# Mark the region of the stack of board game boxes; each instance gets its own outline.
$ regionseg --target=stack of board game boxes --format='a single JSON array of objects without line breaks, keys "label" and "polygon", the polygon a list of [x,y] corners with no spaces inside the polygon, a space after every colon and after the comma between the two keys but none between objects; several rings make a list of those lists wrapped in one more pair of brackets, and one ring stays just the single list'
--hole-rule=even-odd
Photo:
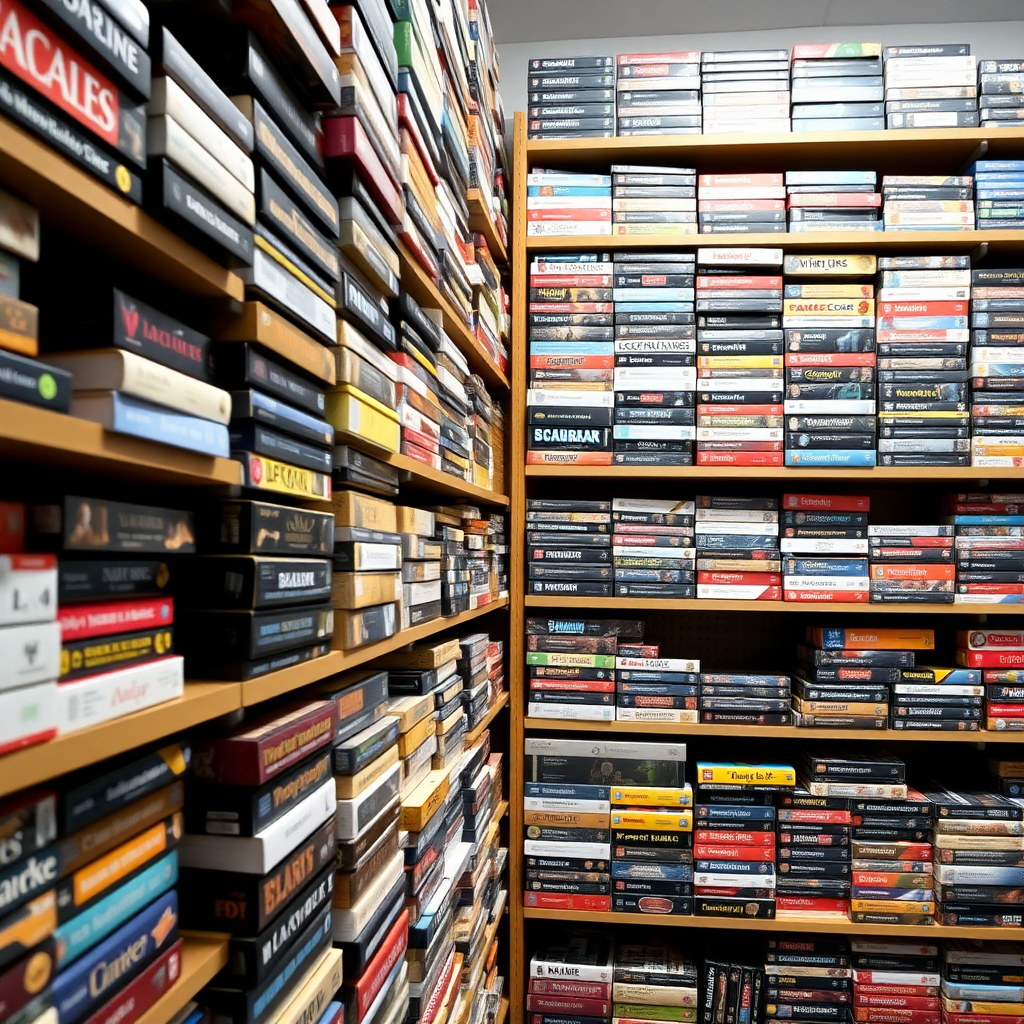
[{"label": "stack of board game boxes", "polygon": [[248,680],[325,654],[333,633],[332,591],[341,589],[332,571],[333,516],[253,500],[216,503],[199,513],[199,557],[178,560],[182,647],[192,673],[212,672],[216,678]]},{"label": "stack of board game boxes", "polygon": [[783,675],[713,672],[701,672],[700,677],[700,721],[711,724],[790,725],[792,721],[790,712],[792,697],[792,683],[790,677]]},{"label": "stack of board game boxes", "polygon": [[[793,404],[785,435],[785,462],[786,466],[876,465],[876,414],[875,289],[873,284],[828,280],[836,276],[859,275],[875,263],[874,258],[857,258],[834,269],[828,257],[786,257],[786,276],[797,280],[786,284],[782,323],[786,333],[786,399]],[[820,275],[821,281],[805,280]]]},{"label": "stack of board game boxes", "polygon": [[[777,271],[784,261],[781,249],[702,248],[697,251],[696,303],[698,344],[701,357],[709,362],[699,369],[697,400],[701,432],[695,450],[698,465],[782,466],[781,438],[773,439],[779,428],[766,425],[762,418],[776,416],[784,395],[783,367],[778,353],[767,352],[780,337],[782,322],[782,282]],[[780,178],[778,185],[769,187],[785,191]],[[711,350],[705,355],[705,342]]]},{"label": "stack of board game boxes", "polygon": [[879,445],[882,466],[961,466],[970,464],[970,441],[961,435],[969,422],[969,374],[963,362],[965,345],[970,339],[968,312],[970,292],[969,258],[956,256],[880,257],[876,328],[880,358],[890,358],[889,366],[879,370],[880,430],[894,429]]},{"label": "stack of board game boxes", "polygon": [[701,54],[702,126],[704,134],[728,134],[789,132],[791,123],[790,55],[787,49],[705,51]]},{"label": "stack of board game boxes", "polygon": [[615,100],[616,132],[619,136],[686,135],[700,134],[702,126],[701,87],[701,55],[699,51],[682,51],[638,54],[619,54],[616,58],[617,79]]},{"label": "stack of board game boxes", "polygon": [[[601,742],[528,738],[525,745],[526,781],[524,820],[525,905],[557,909],[619,911],[635,913],[691,913],[692,904],[692,795],[685,781],[685,744]],[[630,806],[636,804],[637,827],[630,820]]]},{"label": "stack of board game boxes", "polygon": [[698,179],[698,197],[702,211],[707,211],[700,219],[700,233],[782,233],[786,231],[786,215],[779,216],[778,204],[787,199],[783,175],[774,173],[758,174],[735,173],[731,174],[701,174]]},{"label": "stack of board game boxes", "polygon": [[39,361],[39,308],[22,298],[22,265],[38,262],[40,254],[40,223],[39,210],[0,188],[0,372],[0,398],[26,403],[64,413],[68,412],[71,394],[69,374]]},{"label": "stack of board game boxes", "polygon": [[671,234],[696,234],[696,170],[692,168],[613,164],[612,169],[612,233],[616,235]]},{"label": "stack of board game boxes", "polygon": [[765,996],[763,1006],[764,1020],[774,1022],[785,1019],[824,1019],[841,1022],[859,1019],[859,1009],[851,1007],[849,947],[845,938],[830,936],[826,938],[794,935],[767,939],[764,944]]},{"label": "stack of board game boxes", "polygon": [[941,946],[940,993],[942,1014],[945,1019],[963,1024],[975,1024],[986,1014],[998,1009],[1019,1013],[1023,1003],[1018,974],[1021,958],[1018,948],[1005,943],[992,943],[980,949],[965,943],[947,942]]},{"label": "stack of board game boxes", "polygon": [[[876,190],[876,171],[833,170],[829,171],[787,171],[785,176],[789,231],[794,233],[824,231],[883,231],[883,222],[879,215],[883,198]],[[836,315],[851,315],[840,308],[834,311]],[[823,308],[817,312],[834,312]]]},{"label": "stack of board game boxes", "polygon": [[[527,176],[527,233],[531,235],[590,235],[611,234],[611,175],[570,172],[538,168],[533,168]],[[531,284],[530,302],[545,300],[555,301],[557,297],[534,296]]]},{"label": "stack of board game boxes", "polygon": [[956,566],[953,551],[954,526],[950,525],[868,525],[867,532],[869,541],[870,599],[873,603],[918,603],[953,604],[955,599]]},{"label": "stack of board game boxes", "polygon": [[970,373],[971,385],[972,465],[988,467],[1016,467],[1024,465],[1024,431],[1019,411],[1024,399],[1024,295],[1021,289],[1022,272],[1017,268],[972,268]]},{"label": "stack of board game boxes", "polygon": [[547,139],[593,138],[610,137],[616,135],[616,77],[615,58],[611,56],[573,56],[530,59],[528,69],[529,117],[527,126],[529,138]]},{"label": "stack of board game boxes", "polygon": [[682,723],[697,721],[697,699],[700,663],[695,659],[661,657],[659,644],[635,642],[631,644],[619,644],[616,654],[617,687],[616,718],[621,721]]},{"label": "stack of board game boxes", "polygon": [[[199,1002],[226,1018],[256,1022],[271,1019],[274,1011],[301,997],[299,982],[315,987],[329,986],[329,997],[341,982],[341,953],[332,949],[332,894],[334,890],[337,800],[330,756],[339,718],[335,700],[317,699],[297,702],[256,715],[229,731],[202,739],[194,746],[194,773],[188,799],[188,831],[179,848],[182,887],[190,897],[182,903],[183,922],[188,926],[232,934],[230,965],[202,991]],[[283,923],[285,942],[273,942]]]},{"label": "stack of board game boxes", "polygon": [[[110,1020],[133,1011],[144,1013],[180,978],[182,944],[179,939],[178,848],[184,829],[182,810],[191,750],[188,744],[173,745],[108,761],[0,801],[5,857],[0,873],[0,910],[5,928],[0,929],[0,958],[5,982],[0,1002],[5,1020],[16,1021],[58,1015],[70,1021]],[[122,965],[117,972],[106,968],[114,961]]]},{"label": "stack of board game boxes", "polygon": [[639,596],[659,598],[693,598],[696,593],[694,585],[695,545],[695,502],[686,500],[614,498],[612,502],[612,548],[616,596]]},{"label": "stack of board game boxes", "polygon": [[998,127],[1018,121],[1022,118],[1021,109],[1023,105],[1021,87],[1024,82],[1024,60],[978,60],[978,94],[979,122],[981,127]]},{"label": "stack of board game boxes", "polygon": [[530,594],[561,593],[579,596],[605,597],[612,596],[615,573],[611,533],[611,501],[528,498],[526,512],[528,581],[527,586]]},{"label": "stack of board game boxes", "polygon": [[866,603],[869,599],[870,580],[867,556],[869,547],[867,520],[870,508],[869,496],[808,494],[784,494],[782,498],[784,521],[780,545],[785,558],[787,571],[784,577],[784,600],[811,603],[843,602]]},{"label": "stack of board game boxes", "polygon": [[[951,494],[943,500],[942,509],[946,516],[945,522],[954,526],[954,540],[957,568],[956,604],[1019,604],[1024,602],[1024,585],[1005,575],[1014,571],[1022,549],[1020,517],[1020,495],[988,493]],[[974,574],[979,572],[987,574],[980,581]],[[971,668],[970,662],[959,661]]]},{"label": "stack of board game boxes", "polygon": [[[818,326],[789,328],[785,333],[785,360],[787,368],[837,368],[852,379],[831,385],[826,381],[812,388],[808,383],[791,396],[787,393],[785,452],[786,465],[831,464],[833,459],[857,460],[854,464],[872,465],[876,443],[876,398],[872,381],[853,380],[854,370],[861,373],[876,366],[876,343],[873,322],[866,327],[849,327],[833,322],[837,318],[830,315],[817,320],[820,311],[807,310],[807,319],[814,319]],[[875,256],[791,254],[784,261],[786,302],[820,304],[822,300],[874,303],[874,285],[860,280],[875,273],[877,262]]]},{"label": "stack of board game boxes", "polygon": [[883,209],[884,231],[917,231],[972,230],[975,226],[974,181],[970,175],[885,175],[883,179]]},{"label": "stack of board game boxes", "polygon": [[[26,574],[27,593],[42,583],[51,600],[56,597],[56,622],[27,625],[8,630],[11,642],[24,639],[30,647],[8,647],[12,664],[18,667],[11,681],[14,686],[31,677],[51,684],[49,688],[13,689],[10,694],[12,711],[32,693],[45,694],[41,717],[30,730],[30,734],[50,726],[65,734],[180,697],[184,689],[184,659],[175,652],[175,600],[169,595],[174,577],[165,560],[172,554],[192,554],[196,549],[194,516],[188,512],[64,494],[58,501],[32,506],[28,511],[27,547],[37,551],[58,553],[41,572]],[[37,642],[39,659],[30,656]]]},{"label": "stack of board game boxes", "polygon": [[957,663],[975,685],[974,696],[984,695],[984,708],[985,728],[994,731],[1021,731],[1024,727],[1024,708],[1020,691],[1020,667],[1024,665],[1024,634],[1020,630],[1008,629],[982,629],[962,630],[957,633]]},{"label": "stack of board game boxes", "polygon": [[890,129],[925,129],[943,127],[977,127],[979,123],[977,92],[978,77],[977,60],[967,43],[932,45],[906,45],[886,47],[884,74],[886,109],[886,127]]},{"label": "stack of board game boxes", "polygon": [[883,89],[882,47],[880,43],[796,44],[792,50],[792,114],[794,131],[831,131],[880,130],[886,126],[882,112]]},{"label": "stack of board game boxes", "polygon": [[778,498],[698,495],[695,504],[695,535],[698,599],[721,600],[781,600],[783,595],[781,569],[779,502]]}]

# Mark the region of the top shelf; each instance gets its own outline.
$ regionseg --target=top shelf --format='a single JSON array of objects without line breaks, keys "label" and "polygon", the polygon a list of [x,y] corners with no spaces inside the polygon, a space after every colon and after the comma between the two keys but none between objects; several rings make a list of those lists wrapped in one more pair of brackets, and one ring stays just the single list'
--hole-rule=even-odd
[{"label": "top shelf", "polygon": [[121,197],[5,118],[0,117],[0,183],[43,211],[44,230],[51,225],[86,242],[119,260],[141,269],[153,277],[187,293],[206,298],[244,299],[242,278],[213,261],[133,203]]},{"label": "top shelf", "polygon": [[986,158],[1024,158],[1024,128],[999,128],[772,133],[768,134],[619,137],[606,139],[530,140],[526,143],[526,156],[529,167],[606,169],[611,163],[649,161],[660,164],[694,166],[701,172],[749,171],[818,168],[877,168],[888,173],[957,173],[974,158],[978,146],[987,142]]}]

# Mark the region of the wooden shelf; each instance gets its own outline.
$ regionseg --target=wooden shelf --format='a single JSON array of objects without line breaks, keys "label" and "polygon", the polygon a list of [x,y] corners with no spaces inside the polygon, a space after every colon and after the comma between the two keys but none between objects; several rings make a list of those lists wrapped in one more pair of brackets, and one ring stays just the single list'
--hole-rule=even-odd
[{"label": "wooden shelf", "polygon": [[499,266],[508,262],[506,244],[498,235],[491,211],[480,189],[473,188],[468,190],[466,198],[470,213],[469,226],[472,231],[482,233],[485,237],[489,251],[494,260]]},{"label": "wooden shelf", "polygon": [[789,484],[801,480],[850,480],[865,484],[880,482],[903,486],[911,481],[926,481],[958,483],[995,479],[1019,479],[1022,471],[1018,468],[944,467],[807,468],[777,467],[685,466],[677,467],[528,465],[524,468],[526,477],[549,477],[583,479],[646,479],[741,480],[775,480]]},{"label": "wooden shelf", "polygon": [[507,1018],[510,1004],[510,1000],[506,997],[501,997],[499,1005],[499,1009],[495,1020],[495,1024],[504,1024],[504,1022]]},{"label": "wooden shelf", "polygon": [[498,609],[505,608],[510,600],[506,597],[451,617],[441,617],[399,632],[392,637],[354,649],[341,651],[342,660],[336,671],[348,670],[359,666],[407,645],[427,638],[448,629],[458,627],[483,615]]},{"label": "wooden shelf", "polygon": [[1024,127],[1002,128],[770,133],[766,134],[620,137],[606,139],[530,140],[525,143],[525,155],[528,166],[587,168],[606,171],[611,163],[651,163],[696,167],[701,172],[725,172],[735,169],[747,171],[868,167],[891,174],[912,172],[958,174],[982,142],[988,142],[987,158],[1019,158],[1024,156]]},{"label": "wooden shelf", "polygon": [[856,924],[844,918],[817,918],[807,915],[787,915],[771,920],[640,914],[605,912],[561,911],[526,907],[523,911],[525,919],[560,921],[576,925],[602,924],[612,926],[632,925],[744,931],[762,931],[776,933],[795,933],[861,935],[883,938],[914,937],[941,939],[1024,940],[1024,929],[997,928],[970,926],[927,926]]},{"label": "wooden shelf", "polygon": [[603,722],[550,719],[527,717],[524,726],[529,730],[635,734],[725,737],[749,739],[760,738],[803,740],[833,739],[847,741],[959,743],[991,743],[1024,744],[1024,732],[999,732],[983,730],[978,732],[939,732],[884,730],[864,730],[813,728],[798,728],[794,726],[760,726],[618,721]]},{"label": "wooden shelf", "polygon": [[465,747],[471,747],[488,727],[500,711],[508,704],[509,698],[509,692],[504,692],[499,696],[497,701],[493,704],[486,714],[483,720],[472,730],[468,732],[465,737]]},{"label": "wooden shelf", "polygon": [[277,697],[327,678],[341,670],[343,660],[338,651],[330,651],[325,656],[272,673],[266,676],[239,684],[241,707],[249,707]]},{"label": "wooden shelf", "polygon": [[507,378],[449,301],[442,294],[423,268],[400,241],[399,250],[401,265],[401,287],[419,303],[429,308],[439,308],[442,312],[445,331],[465,356],[472,370],[481,375],[489,386],[499,385],[506,390],[510,387]]},{"label": "wooden shelf", "polygon": [[94,422],[0,398],[0,458],[24,460],[72,471],[130,478],[133,482],[168,486],[241,485],[243,467],[234,459],[213,457],[158,443],[111,432]]},{"label": "wooden shelf", "polygon": [[121,197],[92,176],[78,169],[54,150],[7,119],[0,117],[0,185],[8,187],[42,211],[43,229],[49,238],[50,230],[70,234],[110,256],[136,268],[144,268],[148,275],[183,291],[202,297],[242,300],[244,288],[241,278],[200,252],[133,203]]},{"label": "wooden shelf", "polygon": [[495,819],[499,821],[503,819],[509,810],[509,801],[505,800],[502,800],[497,807],[495,815]]},{"label": "wooden shelf", "polygon": [[239,683],[187,683],[182,697],[123,717],[11,753],[0,758],[0,796],[5,795],[158,740],[237,710],[241,705]]},{"label": "wooden shelf", "polygon": [[[509,497],[460,479],[450,474],[425,465],[408,456],[395,453],[385,454],[375,448],[371,454],[399,470],[400,476],[400,483],[444,495],[492,505],[509,506]],[[354,444],[360,444],[357,438]]]},{"label": "wooden shelf", "polygon": [[612,234],[577,236],[526,236],[527,251],[565,250],[568,242],[574,250],[617,250],[667,248],[691,250],[704,247],[758,247],[781,248],[787,251],[831,251],[885,253],[889,251],[967,254],[983,243],[987,244],[989,254],[1017,254],[1024,248],[1024,229],[977,229],[960,231],[889,231],[861,232],[839,231],[804,233],[752,233],[690,234],[617,236]]},{"label": "wooden shelf", "polygon": [[228,962],[228,938],[224,936],[194,932],[184,932],[181,962],[181,974],[175,983],[162,998],[137,1020],[135,1024],[164,1024],[175,1017],[213,978]]},{"label": "wooden shelf", "polygon": [[526,607],[549,608],[553,607],[587,609],[598,613],[605,609],[660,610],[675,610],[699,612],[766,612],[904,615],[914,614],[973,615],[1024,615],[1024,604],[919,604],[825,603],[821,604],[779,601],[675,599],[612,597],[606,598],[529,595],[525,599]]}]

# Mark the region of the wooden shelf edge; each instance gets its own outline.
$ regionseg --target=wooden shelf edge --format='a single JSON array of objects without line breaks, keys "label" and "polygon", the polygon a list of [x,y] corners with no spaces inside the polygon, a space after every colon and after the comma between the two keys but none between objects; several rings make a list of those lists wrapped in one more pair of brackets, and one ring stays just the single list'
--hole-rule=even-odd
[{"label": "wooden shelf edge", "polygon": [[213,978],[228,962],[228,937],[196,932],[183,933],[183,944],[181,960],[181,974],[173,986],[145,1013],[138,1018],[135,1024],[165,1024],[181,1011]]},{"label": "wooden shelf edge", "polygon": [[497,715],[509,703],[509,693],[506,691],[500,695],[494,705],[489,709],[484,718],[474,729],[468,732],[465,737],[465,747],[471,747],[482,734],[489,726]]},{"label": "wooden shelf edge", "polygon": [[404,245],[399,241],[399,253],[402,270],[402,283],[418,301],[423,301],[420,297],[425,295],[427,304],[435,306],[443,312],[446,330],[470,363],[471,369],[482,374],[488,384],[498,384],[506,389],[510,387],[507,376],[501,370],[450,303]]},{"label": "wooden shelf edge", "polygon": [[55,225],[119,259],[145,266],[149,274],[187,292],[211,298],[244,299],[243,280],[191,245],[133,203],[121,197],[92,176],[74,166],[55,150],[5,118],[0,117],[0,182],[43,211],[44,231]]},{"label": "wooden shelf edge", "polygon": [[509,801],[502,799],[497,806],[495,814],[495,819],[499,821],[509,812]]},{"label": "wooden shelf edge", "polygon": [[338,651],[332,650],[322,657],[275,672],[261,678],[240,683],[241,707],[249,707],[293,691],[327,678],[339,671],[343,659]]},{"label": "wooden shelf edge", "polygon": [[508,263],[508,257],[506,244],[499,236],[488,205],[480,189],[474,188],[468,190],[466,200],[470,211],[469,226],[472,231],[482,233],[486,240],[489,251],[496,263],[500,265]]},{"label": "wooden shelf edge", "polygon": [[841,602],[817,604],[798,602],[737,600],[674,599],[615,597],[567,597],[536,595],[525,596],[525,607],[545,608],[558,607],[597,610],[603,609],[668,610],[699,612],[718,612],[761,613],[769,612],[903,615],[915,614],[980,615],[1024,615],[1024,604],[898,604],[850,603]]},{"label": "wooden shelf edge", "polygon": [[814,741],[824,739],[851,741],[885,742],[978,743],[1024,744],[1024,732],[1000,732],[985,730],[974,732],[930,732],[914,730],[866,730],[815,728],[800,728],[793,726],[719,725],[700,723],[682,723],[566,720],[526,717],[524,721],[526,730],[666,735],[724,737],[753,739],[768,738]]},{"label": "wooden shelf edge", "polygon": [[1021,473],[1019,468],[936,467],[821,468],[698,466],[681,467],[529,465],[525,467],[525,477],[559,477],[604,479],[651,479],[653,467],[657,469],[657,477],[665,479],[721,479],[725,480],[748,479],[794,482],[800,480],[854,480],[861,483],[882,482],[899,484],[911,481],[960,482],[993,479],[1018,479]]},{"label": "wooden shelf edge", "polygon": [[407,645],[427,638],[451,628],[455,628],[488,613],[508,606],[509,598],[503,597],[475,609],[471,609],[456,616],[438,618],[406,630],[401,630],[392,637],[354,649],[346,650],[334,650],[342,656],[341,666],[335,671],[350,670]]},{"label": "wooden shelf edge", "polygon": [[96,726],[63,735],[0,757],[0,796],[5,795],[158,740],[237,710],[240,706],[240,683],[186,682],[183,696]]},{"label": "wooden shelf edge", "polygon": [[71,467],[79,470],[94,469],[114,471],[130,468],[136,480],[140,469],[145,470],[148,480],[177,485],[240,485],[242,481],[242,466],[233,459],[207,456],[186,450],[108,431],[97,423],[58,412],[0,398],[0,454],[7,458],[22,458]]},{"label": "wooden shelf edge", "polygon": [[508,997],[501,997],[498,1012],[496,1016],[495,1024],[503,1024],[507,1018],[510,1005],[510,1001]]},{"label": "wooden shelf edge", "polygon": [[868,935],[880,937],[925,937],[937,940],[954,938],[988,940],[1013,938],[1024,941],[1024,929],[997,928],[970,926],[924,926],[857,924],[845,918],[814,918],[808,915],[786,915],[770,920],[602,912],[562,911],[525,907],[522,912],[526,919],[554,920],[576,924],[634,925],[746,931],[763,931],[777,933],[792,933]]},{"label": "wooden shelf edge", "polygon": [[403,482],[448,494],[475,500],[492,505],[508,506],[510,500],[508,496],[459,479],[452,475],[425,465],[408,456],[398,453],[380,454],[379,450],[371,453],[401,472],[409,474],[411,479]]}]

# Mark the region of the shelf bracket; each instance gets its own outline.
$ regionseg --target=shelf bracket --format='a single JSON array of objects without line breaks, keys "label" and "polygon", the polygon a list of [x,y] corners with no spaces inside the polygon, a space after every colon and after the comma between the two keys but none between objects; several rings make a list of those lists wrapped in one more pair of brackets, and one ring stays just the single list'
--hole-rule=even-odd
[{"label": "shelf bracket", "polygon": [[976,265],[988,255],[989,249],[988,241],[979,243],[969,254],[969,260],[972,267]]},{"label": "shelf bracket", "polygon": [[981,140],[962,165],[959,174],[966,174],[968,168],[976,161],[983,158],[987,155],[989,148],[989,140]]}]

